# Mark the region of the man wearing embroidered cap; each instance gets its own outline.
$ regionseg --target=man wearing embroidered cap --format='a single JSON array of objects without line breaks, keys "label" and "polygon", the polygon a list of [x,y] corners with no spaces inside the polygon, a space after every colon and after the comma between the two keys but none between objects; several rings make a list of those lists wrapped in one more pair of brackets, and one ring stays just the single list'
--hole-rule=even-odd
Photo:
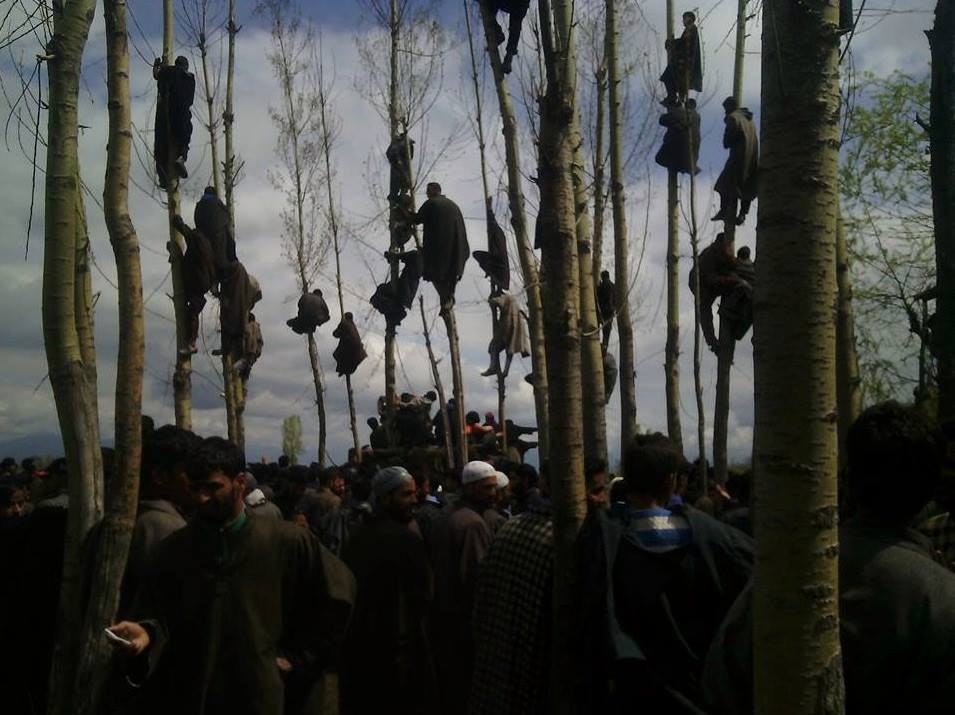
[{"label": "man wearing embroidered cap", "polygon": [[353,617],[344,643],[339,679],[341,694],[341,710],[344,715],[369,713],[387,710],[398,713],[434,713],[434,677],[425,629],[425,620],[432,593],[432,577],[424,544],[412,515],[416,502],[416,487],[412,476],[403,466],[380,468],[371,483],[374,514],[348,541],[342,557],[353,572],[359,586]]},{"label": "man wearing embroidered cap", "polygon": [[491,532],[482,514],[497,501],[498,473],[488,462],[473,461],[466,464],[461,474],[461,497],[453,508],[434,521],[429,545],[435,577],[435,599],[430,621],[431,641],[434,649],[442,713],[460,713],[466,710],[471,677],[473,654],[471,619],[478,567],[487,553],[491,540]]}]

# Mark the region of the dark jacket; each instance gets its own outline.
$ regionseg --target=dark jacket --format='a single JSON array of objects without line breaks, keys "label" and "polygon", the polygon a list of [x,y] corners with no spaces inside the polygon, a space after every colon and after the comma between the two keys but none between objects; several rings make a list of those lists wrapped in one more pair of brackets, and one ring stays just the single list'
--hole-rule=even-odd
[{"label": "dark jacket", "polygon": [[751,200],[756,198],[757,190],[759,147],[758,137],[751,110],[744,108],[740,108],[726,115],[723,145],[729,152],[724,168],[716,181],[715,190],[718,194],[738,199]]},{"label": "dark jacket", "polygon": [[453,297],[455,287],[463,274],[464,267],[470,252],[463,216],[458,205],[443,195],[427,199],[416,214],[415,223],[423,224],[423,242],[422,246],[423,262],[422,278],[434,284],[442,298]]}]

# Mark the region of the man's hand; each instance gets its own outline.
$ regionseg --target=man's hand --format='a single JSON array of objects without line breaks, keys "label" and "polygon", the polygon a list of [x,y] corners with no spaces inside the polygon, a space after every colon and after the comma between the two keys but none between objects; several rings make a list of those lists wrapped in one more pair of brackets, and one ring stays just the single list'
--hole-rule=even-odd
[{"label": "man's hand", "polygon": [[284,675],[289,673],[293,670],[293,666],[291,662],[287,659],[283,657],[276,657],[276,663],[277,667],[280,673]]},{"label": "man's hand", "polygon": [[112,631],[116,635],[129,641],[129,645],[109,639],[110,644],[126,657],[134,657],[143,653],[150,646],[150,636],[146,629],[138,623],[129,621],[123,621],[116,624],[109,626],[108,630]]}]

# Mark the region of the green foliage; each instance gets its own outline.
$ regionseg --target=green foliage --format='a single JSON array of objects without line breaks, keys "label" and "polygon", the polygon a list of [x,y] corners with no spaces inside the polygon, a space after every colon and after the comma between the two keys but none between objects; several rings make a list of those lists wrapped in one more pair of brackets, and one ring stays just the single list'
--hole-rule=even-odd
[{"label": "green foliage", "polygon": [[863,396],[866,403],[891,398],[909,400],[918,381],[919,338],[909,330],[908,311],[920,312],[913,296],[935,283],[935,270],[930,179],[926,136],[915,116],[928,117],[929,74],[914,77],[897,71],[884,78],[866,74],[854,88],[841,154],[840,175],[842,210],[850,256]]},{"label": "green foliage", "polygon": [[289,460],[290,464],[296,464],[298,454],[305,450],[302,439],[302,426],[300,417],[297,415],[293,415],[284,419],[282,425],[282,452]]}]

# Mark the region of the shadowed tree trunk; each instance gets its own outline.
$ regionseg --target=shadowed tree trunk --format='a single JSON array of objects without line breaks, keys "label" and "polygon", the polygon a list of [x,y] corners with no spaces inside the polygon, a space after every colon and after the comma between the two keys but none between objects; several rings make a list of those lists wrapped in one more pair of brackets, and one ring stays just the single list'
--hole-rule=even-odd
[{"label": "shadowed tree trunk", "polygon": [[955,7],[947,0],[939,0],[936,6],[934,28],[927,32],[931,54],[932,79],[931,83],[930,128],[931,177],[937,277],[936,324],[934,339],[937,362],[938,406],[938,418],[941,425],[949,431],[955,423]]},{"label": "shadowed tree trunk", "polygon": [[548,367],[546,357],[542,295],[537,262],[528,233],[524,200],[518,138],[518,122],[505,77],[502,70],[502,63],[495,37],[495,22],[486,0],[479,0],[488,52],[502,120],[508,183],[508,193],[511,224],[514,230],[527,300],[535,401],[539,443],[538,450],[541,461],[548,460],[550,439]]},{"label": "shadowed tree trunk", "polygon": [[837,224],[836,249],[836,269],[838,292],[837,325],[837,399],[839,462],[840,468],[846,464],[845,440],[849,427],[862,411],[861,383],[854,323],[853,293],[848,251],[843,222],[840,217]]},{"label": "shadowed tree trunk", "polygon": [[433,351],[429,330],[424,310],[424,301],[423,296],[419,296],[419,306],[427,352],[432,373],[433,382],[437,393],[439,406],[444,432],[444,440],[445,456],[449,466],[454,464],[454,454],[451,431],[451,424],[448,416],[446,395],[438,368],[438,364]]},{"label": "shadowed tree trunk", "polygon": [[837,162],[839,140],[838,7],[822,0],[793,3],[786,0],[767,0],[763,8],[760,186],[757,231],[758,274],[756,279],[754,344],[756,453],[755,458],[755,524],[756,550],[754,620],[755,711],[760,715],[814,715],[842,713],[843,701],[838,610],[836,396],[836,223],[839,211]]},{"label": "shadowed tree trunk", "polygon": [[[665,350],[665,384],[667,427],[668,435],[678,449],[683,450],[679,369],[680,343],[680,274],[679,187],[677,170],[669,169],[668,173],[667,196],[667,326]],[[667,39],[674,39],[674,0],[667,0]]]},{"label": "shadowed tree trunk", "polygon": [[604,57],[604,62],[595,70],[595,101],[596,109],[593,166],[594,172],[593,249],[593,275],[598,281],[603,265],[604,232],[607,194],[606,185],[606,161],[605,144],[607,101],[607,90],[608,86],[606,61]]},{"label": "shadowed tree trunk", "polygon": [[611,194],[613,209],[617,322],[619,341],[619,389],[621,412],[621,455],[625,453],[626,449],[636,432],[636,407],[634,340],[633,326],[630,313],[629,239],[627,233],[623,168],[622,127],[620,87],[621,80],[618,68],[618,49],[619,31],[617,25],[617,8],[615,0],[606,0],[606,31],[610,127]]},{"label": "shadowed tree trunk", "polygon": [[573,712],[571,689],[574,666],[572,647],[575,619],[574,607],[575,541],[586,510],[583,471],[583,433],[582,429],[579,283],[574,186],[572,179],[575,146],[576,84],[576,51],[573,36],[573,6],[571,0],[539,0],[541,35],[546,67],[546,90],[540,101],[539,167],[543,269],[547,275],[546,306],[544,321],[547,345],[547,366],[550,379],[550,443],[561,447],[550,455],[549,470],[552,493],[555,543],[551,701],[553,713]]}]

